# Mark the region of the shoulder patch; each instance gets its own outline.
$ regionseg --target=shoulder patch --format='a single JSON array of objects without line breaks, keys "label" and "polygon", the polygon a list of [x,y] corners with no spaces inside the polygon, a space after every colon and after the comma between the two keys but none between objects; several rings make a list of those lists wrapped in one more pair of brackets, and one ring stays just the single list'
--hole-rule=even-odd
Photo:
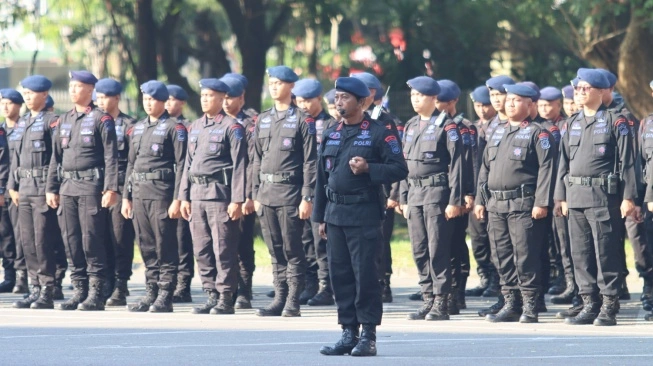
[{"label": "shoulder patch", "polygon": [[186,140],[187,131],[185,127],[181,123],[177,123],[176,125],[175,123],[175,128],[177,137],[177,141],[182,142]]},{"label": "shoulder patch", "polygon": [[542,149],[546,150],[550,148],[549,134],[543,132],[538,135],[538,136],[540,143]]},{"label": "shoulder patch", "polygon": [[232,125],[231,128],[233,131],[234,137],[239,140],[241,140],[243,137],[243,126],[238,123],[236,123]]},{"label": "shoulder patch", "polygon": [[54,129],[58,126],[59,122],[59,118],[58,118],[54,120],[50,123],[50,128],[53,129]]},{"label": "shoulder patch", "polygon": [[385,138],[385,142],[387,143],[391,150],[393,154],[400,154],[401,152],[400,146],[396,136],[394,135],[390,135],[386,137]]},{"label": "shoulder patch", "polygon": [[129,136],[131,136],[133,132],[134,128],[132,125],[131,128],[130,126],[126,133]]},{"label": "shoulder patch", "polygon": [[312,117],[308,117],[304,120],[306,124],[307,122],[308,128],[308,132],[310,135],[314,135],[316,134],[316,130],[315,121]]},{"label": "shoulder patch", "polygon": [[444,127],[445,131],[449,131],[457,128],[457,125],[455,123],[451,123]]}]

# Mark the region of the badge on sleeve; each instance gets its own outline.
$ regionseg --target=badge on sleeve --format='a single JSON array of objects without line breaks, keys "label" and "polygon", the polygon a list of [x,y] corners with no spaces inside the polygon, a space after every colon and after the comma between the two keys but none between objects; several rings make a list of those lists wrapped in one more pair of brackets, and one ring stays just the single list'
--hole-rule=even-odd
[{"label": "badge on sleeve", "polygon": [[243,136],[243,129],[242,125],[238,124],[233,124],[231,127],[233,131],[234,137],[239,140],[242,140]]},{"label": "badge on sleeve", "polygon": [[177,141],[182,142],[184,142],[186,139],[187,131],[183,124],[179,123],[175,126],[175,128],[177,136]]},{"label": "badge on sleeve", "polygon": [[540,133],[538,136],[540,143],[542,149],[546,150],[550,148],[550,146],[549,135],[546,133]]},{"label": "badge on sleeve", "polygon": [[616,122],[615,120],[615,125],[617,126],[619,134],[623,136],[628,135],[629,133],[628,123],[625,118],[619,118]]},{"label": "badge on sleeve", "polygon": [[115,128],[115,124],[113,118],[109,115],[105,115],[101,118],[101,122],[103,122],[108,130],[111,130]]},{"label": "badge on sleeve", "polygon": [[395,135],[390,135],[385,138],[386,143],[387,143],[391,150],[393,154],[399,154],[401,151],[398,141]]},{"label": "badge on sleeve", "polygon": [[311,135],[316,135],[316,130],[315,121],[313,118],[309,117],[308,116],[305,120],[306,124],[307,122],[308,129],[308,133]]}]

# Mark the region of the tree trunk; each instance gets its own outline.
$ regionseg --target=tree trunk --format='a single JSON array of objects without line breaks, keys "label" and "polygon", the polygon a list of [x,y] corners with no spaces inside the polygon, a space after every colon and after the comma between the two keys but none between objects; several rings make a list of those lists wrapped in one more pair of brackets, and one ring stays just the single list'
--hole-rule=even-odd
[{"label": "tree trunk", "polygon": [[261,96],[264,84],[264,80],[266,67],[266,60],[267,48],[265,49],[257,47],[240,47],[243,62],[242,65],[243,69],[242,72],[248,79],[248,85],[246,91],[246,105],[260,111],[261,107]]},{"label": "tree trunk", "polygon": [[157,28],[154,19],[152,6],[153,0],[137,0],[136,7],[137,20],[136,25],[138,44],[138,70],[136,70],[136,75],[139,85],[147,81],[157,79],[157,55],[156,38]]}]

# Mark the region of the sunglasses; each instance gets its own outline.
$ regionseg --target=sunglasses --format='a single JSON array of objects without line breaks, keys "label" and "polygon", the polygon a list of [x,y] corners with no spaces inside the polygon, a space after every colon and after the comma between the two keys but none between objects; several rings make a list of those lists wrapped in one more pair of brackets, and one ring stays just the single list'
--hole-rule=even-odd
[{"label": "sunglasses", "polygon": [[579,92],[588,93],[591,89],[595,89],[593,87],[589,86],[575,86],[574,89]]}]

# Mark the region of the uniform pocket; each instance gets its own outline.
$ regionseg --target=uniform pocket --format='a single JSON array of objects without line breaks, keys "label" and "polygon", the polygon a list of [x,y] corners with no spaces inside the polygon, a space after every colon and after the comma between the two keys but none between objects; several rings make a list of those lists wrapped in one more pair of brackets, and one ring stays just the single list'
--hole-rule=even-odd
[{"label": "uniform pocket", "polygon": [[279,149],[282,151],[294,151],[295,149],[296,131],[288,129],[281,129],[280,136],[281,141],[280,142]]},{"label": "uniform pocket", "polygon": [[594,150],[593,148],[594,157],[602,158],[603,157],[609,157],[613,155],[613,149],[610,145],[610,135],[606,134],[593,135]]},{"label": "uniform pocket", "polygon": [[514,140],[512,144],[509,156],[511,160],[518,161],[523,161],[526,159],[528,152],[530,140]]},{"label": "uniform pocket", "polygon": [[218,156],[222,155],[223,151],[225,150],[224,145],[224,135],[220,134],[213,134],[209,136],[207,145],[206,150],[206,155],[213,155]]}]

